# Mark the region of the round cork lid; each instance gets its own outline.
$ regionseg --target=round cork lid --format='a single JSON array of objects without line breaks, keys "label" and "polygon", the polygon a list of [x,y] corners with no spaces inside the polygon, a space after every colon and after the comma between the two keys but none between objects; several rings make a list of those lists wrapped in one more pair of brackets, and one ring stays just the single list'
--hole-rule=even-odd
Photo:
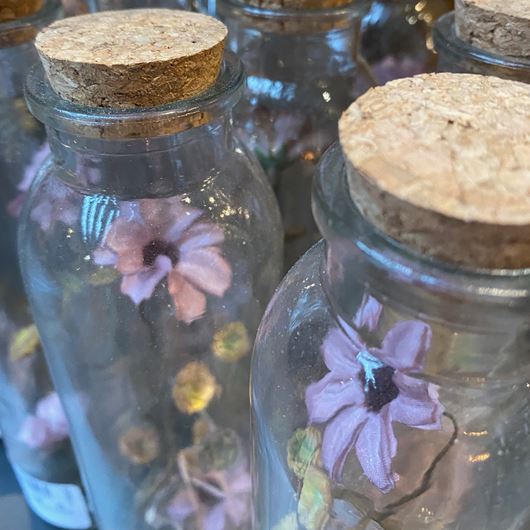
[{"label": "round cork lid", "polygon": [[16,20],[30,16],[39,11],[43,7],[44,0],[0,0],[0,22],[4,22]]},{"label": "round cork lid", "polygon": [[530,53],[530,0],[456,0],[455,7],[455,19],[456,31],[459,38],[481,49],[500,55],[519,57],[528,57]]},{"label": "round cork lid", "polygon": [[382,231],[427,256],[475,268],[530,268],[530,85],[477,75],[444,73],[425,75],[399,80],[371,90],[351,105],[339,122],[339,135],[347,165],[350,194],[365,217]]},{"label": "round cork lid", "polygon": [[141,107],[153,107],[178,100],[190,98],[210,87],[217,79],[221,66],[227,29],[222,23],[208,16],[184,11],[160,9],[137,9],[120,11],[110,11],[70,18],[56,22],[41,32],[36,38],[36,46],[51,86],[59,96],[76,103],[90,106],[120,108]]}]

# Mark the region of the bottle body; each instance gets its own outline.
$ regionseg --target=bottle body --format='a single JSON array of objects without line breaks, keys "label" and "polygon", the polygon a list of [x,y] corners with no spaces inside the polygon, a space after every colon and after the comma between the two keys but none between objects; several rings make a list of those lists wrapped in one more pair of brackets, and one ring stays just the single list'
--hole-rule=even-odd
[{"label": "bottle body", "polygon": [[[28,38],[28,32],[34,33],[62,14],[58,2],[45,2],[41,11],[32,17],[4,25],[0,29],[0,37],[4,46],[0,47],[0,63],[3,73],[0,85],[0,130],[0,221],[3,228],[0,238],[1,257],[0,268],[0,424],[8,456],[28,502],[34,512],[49,523],[65,528],[90,528],[91,522],[81,490],[79,475],[69,440],[68,427],[61,404],[51,382],[38,333],[34,325],[24,290],[17,257],[17,228],[25,197],[40,165],[49,153],[43,127],[29,114],[23,98],[23,78],[37,57],[32,38]],[[68,509],[62,510],[58,505],[70,493],[72,501]]]},{"label": "bottle body", "polygon": [[127,9],[136,8],[157,8],[180,9],[190,9],[190,2],[183,0],[87,0],[88,8],[90,12]]},{"label": "bottle body", "polygon": [[[47,165],[28,205],[26,226],[21,230],[24,273],[36,319],[47,348],[48,360],[72,425],[72,437],[82,468],[100,529],[209,528],[213,520],[227,529],[248,528],[250,512],[248,377],[250,348],[261,315],[279,277],[281,248],[280,220],[273,194],[258,165],[232,135],[230,115],[225,113],[198,126],[194,119],[203,119],[205,114],[201,108],[188,126],[176,134],[147,137],[130,132],[129,138],[95,138],[74,134],[49,130],[55,162]],[[219,86],[241,83],[242,76],[227,68],[218,81]],[[156,117],[142,121],[145,131],[156,121]],[[51,309],[57,316],[57,324],[46,318]]]},{"label": "bottle body", "polygon": [[234,113],[238,133],[246,144],[257,156],[274,186],[284,221],[286,260],[287,268],[318,239],[318,231],[312,217],[310,205],[311,182],[315,166],[323,152],[337,137],[337,122],[343,110],[371,84],[365,71],[360,71],[355,61],[359,33],[357,29],[358,16],[364,7],[359,4],[341,9],[292,11],[255,8],[232,2],[218,2],[218,14],[229,28],[229,45],[242,59],[248,75],[244,98]]},{"label": "bottle body", "polygon": [[505,57],[478,48],[461,40],[457,35],[455,29],[454,13],[449,13],[436,22],[434,30],[434,42],[438,57],[437,70],[441,72],[472,73],[483,75],[490,75],[527,83],[530,82],[530,62],[527,58]]},{"label": "bottle body", "polygon": [[[341,154],[338,150],[323,159],[315,200],[316,217],[326,238],[305,255],[285,278],[266,313],[256,340],[252,382],[254,448],[255,528],[266,529],[294,528],[447,529],[466,527],[473,529],[526,528],[530,515],[523,493],[529,485],[530,455],[524,441],[528,424],[528,322],[524,316],[529,304],[524,270],[510,279],[438,268],[404,253],[370,228],[350,201]],[[508,311],[509,284],[516,294]],[[481,284],[481,295],[474,289]]]}]

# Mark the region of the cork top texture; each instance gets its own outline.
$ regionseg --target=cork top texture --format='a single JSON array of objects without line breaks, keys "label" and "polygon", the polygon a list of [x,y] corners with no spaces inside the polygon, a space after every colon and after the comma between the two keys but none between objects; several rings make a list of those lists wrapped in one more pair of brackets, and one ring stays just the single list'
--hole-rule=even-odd
[{"label": "cork top texture", "polygon": [[30,16],[39,11],[43,7],[44,0],[0,0],[0,22],[6,22],[16,20]]},{"label": "cork top texture", "polygon": [[530,267],[530,85],[477,75],[447,73],[425,75],[399,80],[371,90],[355,102],[343,115],[339,124],[340,140],[347,164],[351,197],[367,219],[391,237],[428,256],[474,268],[513,269]]},{"label": "cork top texture", "polygon": [[456,0],[455,7],[455,19],[456,31],[459,38],[480,49],[494,53],[498,55],[527,58],[530,54],[530,0]]},{"label": "cork top texture", "polygon": [[55,22],[37,36],[36,46],[52,89],[60,96],[75,103],[91,106],[119,108],[152,107],[195,96],[214,84],[220,72],[227,29],[222,23],[208,16],[184,11],[160,9],[137,9],[121,11],[111,11],[74,17]]}]

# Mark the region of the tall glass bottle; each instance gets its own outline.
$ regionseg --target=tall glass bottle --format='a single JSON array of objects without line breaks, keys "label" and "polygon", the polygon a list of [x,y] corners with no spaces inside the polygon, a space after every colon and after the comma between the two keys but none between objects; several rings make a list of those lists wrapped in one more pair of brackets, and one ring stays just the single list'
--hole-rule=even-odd
[{"label": "tall glass bottle", "polygon": [[68,437],[68,426],[59,400],[50,380],[37,331],[32,321],[19,270],[16,243],[16,235],[20,212],[27,191],[40,165],[49,153],[43,128],[31,115],[26,107],[23,96],[23,79],[30,67],[38,59],[33,40],[38,31],[61,16],[62,11],[58,0],[47,0],[40,10],[26,17],[0,22],[0,169],[0,316],[0,425],[7,453],[29,505],[35,513],[48,522],[63,528],[89,528],[91,524],[84,499],[79,486],[79,475]]},{"label": "tall glass bottle", "polygon": [[265,314],[254,347],[251,394],[253,406],[255,530],[478,530],[525,529],[529,527],[530,447],[527,441],[530,421],[530,321],[530,214],[528,208],[529,159],[520,155],[529,149],[530,86],[482,76],[442,74],[395,81],[360,98],[341,122],[341,143],[324,154],[314,183],[314,212],[325,239],[314,247],[287,274]]},{"label": "tall glass bottle", "polygon": [[[100,530],[224,529],[248,529],[250,510],[248,377],[250,349],[259,320],[280,275],[282,246],[279,211],[271,189],[259,165],[233,134],[232,109],[240,96],[244,77],[238,59],[222,52],[226,29],[221,23],[207,16],[173,10],[128,10],[68,19],[44,32],[36,41],[50,75],[37,68],[28,79],[27,94],[30,110],[46,125],[53,157],[44,165],[30,196],[21,233],[21,256],[26,284],[51,370],[72,426],[72,438]],[[129,49],[137,38],[145,46],[131,55]],[[54,58],[64,45],[73,55]],[[105,55],[97,56],[104,40]]]},{"label": "tall glass bottle", "polygon": [[371,80],[363,62],[357,62],[360,42],[360,18],[368,5],[366,1],[340,2],[266,2],[253,5],[232,0],[220,0],[217,4],[217,13],[229,28],[229,45],[240,57],[248,74],[243,101],[236,109],[235,120],[239,135],[259,159],[275,189],[284,221],[286,266],[290,267],[319,237],[310,206],[311,184],[315,166],[321,155],[337,137],[337,120],[348,104],[370,86]]}]

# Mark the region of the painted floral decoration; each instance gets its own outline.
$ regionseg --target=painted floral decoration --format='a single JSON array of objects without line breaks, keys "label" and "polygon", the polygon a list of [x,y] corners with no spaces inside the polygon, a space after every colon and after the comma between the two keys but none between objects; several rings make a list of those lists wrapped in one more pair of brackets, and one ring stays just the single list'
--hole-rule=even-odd
[{"label": "painted floral decoration", "polygon": [[177,319],[189,323],[201,318],[206,310],[207,294],[222,297],[231,285],[232,273],[231,267],[221,254],[220,246],[224,240],[224,233],[221,228],[205,218],[202,210],[185,205],[179,196],[165,199],[144,199],[134,202],[123,202],[120,208],[120,215],[113,222],[104,239],[103,245],[94,252],[95,263],[104,266],[113,266],[122,274],[121,291],[137,304],[151,297],[155,288],[162,280],[167,279],[167,288],[172,298]]},{"label": "painted floral decoration", "polygon": [[68,423],[61,403],[56,392],[51,392],[37,403],[35,414],[27,416],[21,427],[20,431],[18,435],[18,439],[32,449],[46,449],[58,443],[67,439],[69,435]]},{"label": "painted floral decoration", "polygon": [[353,448],[367,478],[385,494],[392,490],[398,477],[392,470],[392,462],[397,452],[397,441],[391,424],[395,421],[413,428],[429,430],[440,430],[443,407],[439,401],[437,386],[405,374],[419,372],[424,368],[425,359],[431,343],[431,331],[429,326],[419,321],[401,321],[389,330],[379,347],[369,344],[362,338],[377,330],[383,307],[373,297],[365,296],[353,322],[355,329],[343,322],[344,330],[336,328],[329,331],[321,347],[325,364],[330,371],[322,379],[308,387],[306,391],[306,403],[311,424],[325,424],[321,452],[322,463],[334,480],[341,480],[343,469],[348,456]]},{"label": "painted floral decoration", "polygon": [[195,517],[198,522],[197,527],[201,530],[222,530],[233,527],[239,527],[244,523],[249,521],[250,515],[251,479],[245,465],[241,465],[232,470],[214,471],[190,479],[190,486],[183,489],[177,493],[168,506],[167,511],[170,520],[175,524],[177,528],[181,528],[185,521],[191,517]]}]

